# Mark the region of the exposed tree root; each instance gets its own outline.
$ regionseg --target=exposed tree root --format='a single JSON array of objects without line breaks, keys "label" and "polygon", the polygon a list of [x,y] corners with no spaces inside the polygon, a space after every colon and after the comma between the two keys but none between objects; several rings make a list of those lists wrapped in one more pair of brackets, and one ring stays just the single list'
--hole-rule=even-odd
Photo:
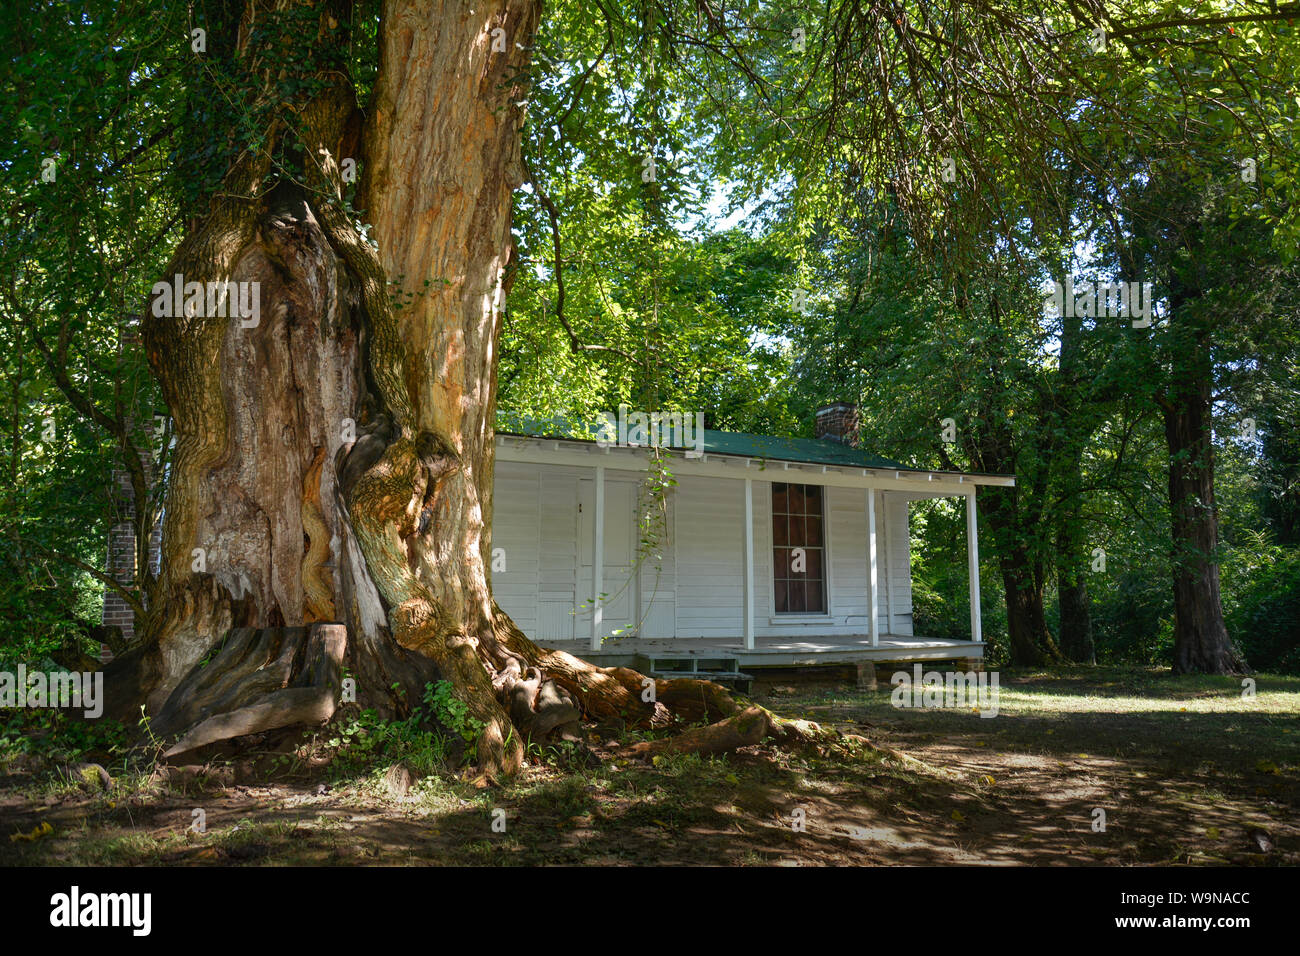
[{"label": "exposed tree root", "polygon": [[499,607],[494,606],[495,634],[497,643],[518,659],[524,661],[540,686],[553,681],[581,706],[583,716],[591,720],[620,720],[633,728],[654,729],[710,721],[705,726],[687,729],[681,734],[635,745],[630,752],[636,756],[691,752],[714,754],[738,749],[770,738],[791,748],[813,744],[855,743],[872,747],[864,738],[841,734],[810,721],[783,718],[758,705],[742,705],[722,685],[690,678],[652,679],[628,668],[596,666],[565,652],[540,647],[524,635]]},{"label": "exposed tree root", "polygon": [[759,707],[750,707],[735,716],[698,728],[689,729],[678,735],[635,744],[626,751],[631,755],[638,757],[650,757],[663,754],[679,753],[717,754],[760,743],[771,731],[770,713]]},{"label": "exposed tree root", "polygon": [[[632,728],[665,730],[690,724],[681,733],[632,745],[626,753],[642,759],[670,753],[720,754],[770,740],[789,747],[854,743],[877,749],[859,737],[840,734],[809,721],[786,719],[754,704],[741,705],[723,686],[691,678],[652,679],[628,668],[601,668],[564,652],[542,648],[527,638],[499,608],[494,607],[496,626],[484,640],[441,640],[418,647],[418,654],[433,651],[439,672],[461,690],[482,685],[469,713],[485,725],[478,746],[480,781],[486,784],[515,774],[523,763],[522,740],[583,740],[581,721],[617,721]],[[299,724],[322,724],[336,713],[347,639],[343,624],[320,624],[289,628],[234,628],[212,658],[197,663],[170,695],[150,726],[158,737],[180,736],[164,755],[168,759],[222,741]],[[428,633],[432,621],[410,621],[401,634]],[[904,756],[881,750],[895,760],[906,761]]]},{"label": "exposed tree root", "polygon": [[196,665],[173,692],[150,726],[156,736],[182,735],[164,756],[170,758],[227,739],[304,723],[323,723],[334,715],[339,696],[342,663],[346,645],[346,627],[326,624],[307,627],[254,629],[234,628],[214,658]]}]

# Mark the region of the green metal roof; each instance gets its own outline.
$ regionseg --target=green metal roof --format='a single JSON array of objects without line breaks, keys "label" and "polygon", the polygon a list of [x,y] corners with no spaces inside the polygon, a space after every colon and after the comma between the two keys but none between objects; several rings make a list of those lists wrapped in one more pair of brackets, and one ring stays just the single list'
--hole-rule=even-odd
[{"label": "green metal roof", "polygon": [[[918,470],[881,456],[826,439],[788,438],[704,429],[703,453],[816,464],[906,470]],[[574,423],[559,417],[548,419],[530,418],[507,412],[498,412],[497,429],[498,433],[540,438],[594,441],[600,433],[601,426],[584,423]]]},{"label": "green metal roof", "polygon": [[792,438],[710,430],[705,429],[704,452],[806,463],[911,470],[896,461],[833,441],[824,439]]}]

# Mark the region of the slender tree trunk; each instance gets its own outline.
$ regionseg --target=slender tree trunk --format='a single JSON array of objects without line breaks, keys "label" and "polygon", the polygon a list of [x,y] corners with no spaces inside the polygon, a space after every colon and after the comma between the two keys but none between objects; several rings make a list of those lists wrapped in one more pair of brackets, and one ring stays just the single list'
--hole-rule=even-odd
[{"label": "slender tree trunk", "polygon": [[[1047,623],[1044,608],[1045,579],[1041,560],[1032,553],[1029,546],[1040,520],[1044,493],[1041,474],[1016,487],[989,489],[983,507],[983,518],[1002,572],[1007,609],[1010,663],[1017,666],[1033,666],[1061,660],[1061,655]],[[988,424],[998,420],[992,413],[985,413],[982,427],[969,429],[967,452],[978,468],[994,473],[1014,473],[1016,469],[1013,438],[1007,429]]]},{"label": "slender tree trunk", "polygon": [[1023,548],[1013,546],[1000,557],[1006,596],[1010,650],[1010,663],[1017,666],[1035,666],[1060,660],[1060,655],[1047,623],[1044,607],[1044,589],[1041,576],[1037,575]]},{"label": "slender tree trunk", "polygon": [[[1048,627],[1044,610],[1045,583],[1041,559],[1030,549],[1044,508],[1046,472],[1040,468],[1028,476],[1020,475],[1014,488],[991,488],[982,511],[1003,576],[1007,612],[1011,664],[1019,666],[1033,666],[1062,658]],[[997,360],[1001,346],[1000,340],[991,350],[995,390],[982,396],[979,419],[961,433],[966,453],[977,469],[994,473],[1018,473],[1015,436],[1009,426],[1009,412],[993,407],[1008,392],[1000,382],[1002,365]],[[988,307],[995,328],[1000,329],[1004,314],[996,294],[991,294]],[[954,303],[959,312],[968,312],[972,305],[960,287]]]},{"label": "slender tree trunk", "polygon": [[1095,664],[1095,652],[1086,576],[1088,572],[1087,543],[1082,524],[1082,468],[1083,450],[1091,434],[1092,409],[1081,408],[1079,395],[1086,372],[1082,365],[1082,320],[1077,316],[1063,316],[1060,351],[1060,369],[1062,400],[1066,405],[1060,412],[1059,426],[1065,437],[1057,454],[1061,504],[1057,514],[1056,545],[1057,594],[1060,617],[1060,648],[1066,658],[1077,663]]},{"label": "slender tree trunk", "polygon": [[1076,568],[1058,568],[1058,597],[1061,619],[1061,649],[1065,657],[1076,663],[1095,664],[1096,660],[1089,600],[1085,573]]},{"label": "slender tree trunk", "polygon": [[1061,655],[1047,623],[1044,606],[1045,579],[1042,566],[1028,550],[1026,529],[1019,524],[1023,517],[1017,512],[1014,498],[1019,489],[989,489],[983,516],[996,552],[1003,578],[1008,617],[1008,632],[1011,664],[1018,666],[1034,666],[1061,660]]},{"label": "slender tree trunk", "polygon": [[1081,501],[1078,489],[1081,483],[1079,478],[1080,458],[1075,449],[1067,450],[1065,484],[1062,493],[1064,500],[1057,517],[1056,552],[1057,589],[1060,617],[1060,645],[1063,655],[1073,662],[1091,664],[1096,662],[1087,578],[1089,571],[1086,540],[1082,533]]}]

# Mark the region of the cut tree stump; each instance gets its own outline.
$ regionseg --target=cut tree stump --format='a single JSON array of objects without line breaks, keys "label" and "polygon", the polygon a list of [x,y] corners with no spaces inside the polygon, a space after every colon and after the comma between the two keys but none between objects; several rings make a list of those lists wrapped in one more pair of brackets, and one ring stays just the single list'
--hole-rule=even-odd
[{"label": "cut tree stump", "polygon": [[232,628],[216,655],[196,665],[172,692],[150,727],[157,737],[179,735],[180,739],[163,754],[167,759],[224,740],[303,723],[321,724],[333,716],[337,706],[347,634],[343,624],[314,624],[306,627]]}]

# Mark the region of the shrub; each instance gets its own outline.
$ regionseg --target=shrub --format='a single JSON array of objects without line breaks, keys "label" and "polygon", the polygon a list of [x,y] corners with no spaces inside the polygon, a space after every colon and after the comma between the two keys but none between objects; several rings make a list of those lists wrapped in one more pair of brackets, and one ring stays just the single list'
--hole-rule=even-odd
[{"label": "shrub", "polygon": [[[1275,548],[1270,549],[1265,559],[1247,570],[1250,576],[1239,582],[1233,580],[1231,603],[1225,600],[1229,633],[1251,667],[1258,670],[1285,673],[1300,673],[1300,549]],[[1245,576],[1237,572],[1232,578]]]}]

